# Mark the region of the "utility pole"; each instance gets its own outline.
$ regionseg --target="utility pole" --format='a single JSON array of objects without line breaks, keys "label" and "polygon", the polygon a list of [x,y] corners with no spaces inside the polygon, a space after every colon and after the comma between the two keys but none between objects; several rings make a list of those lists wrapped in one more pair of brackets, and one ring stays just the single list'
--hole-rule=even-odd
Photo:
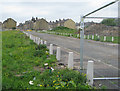
[{"label": "utility pole", "polygon": [[83,51],[84,47],[83,49],[84,45],[84,20],[83,16],[81,16],[81,20],[80,27],[82,30],[83,31],[80,31],[81,36],[80,41],[80,71],[84,70],[83,69]]}]

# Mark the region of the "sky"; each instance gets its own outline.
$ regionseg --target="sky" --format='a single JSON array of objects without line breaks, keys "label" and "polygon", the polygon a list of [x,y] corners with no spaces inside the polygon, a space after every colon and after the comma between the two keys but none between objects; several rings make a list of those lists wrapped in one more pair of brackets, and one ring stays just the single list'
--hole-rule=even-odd
[{"label": "sky", "polygon": [[[0,21],[2,22],[8,18],[12,18],[18,22],[17,24],[22,23],[23,23],[27,20],[29,20],[33,17],[44,18],[49,22],[50,21],[54,21],[60,19],[68,19],[66,18],[72,19],[76,22],[80,22],[80,16],[85,15],[91,12],[96,9],[100,8],[100,7],[109,3],[115,0],[0,0]],[[112,5],[107,7],[102,10],[99,11],[89,16],[98,17],[118,17],[118,3],[116,3]],[[102,20],[94,19],[87,19],[84,21],[90,21],[99,22]]]}]

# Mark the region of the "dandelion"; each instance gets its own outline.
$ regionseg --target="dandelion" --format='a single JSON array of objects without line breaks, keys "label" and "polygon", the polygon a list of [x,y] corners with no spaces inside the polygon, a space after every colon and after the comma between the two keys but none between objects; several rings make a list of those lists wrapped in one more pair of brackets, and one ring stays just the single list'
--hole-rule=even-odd
[{"label": "dandelion", "polygon": [[86,76],[86,74],[83,75]]},{"label": "dandelion", "polygon": [[42,85],[39,86],[42,87]]},{"label": "dandelion", "polygon": [[55,88],[58,89],[58,87]]},{"label": "dandelion", "polygon": [[59,75],[59,72],[58,73]]},{"label": "dandelion", "polygon": [[53,83],[57,81],[55,80],[54,80]]}]

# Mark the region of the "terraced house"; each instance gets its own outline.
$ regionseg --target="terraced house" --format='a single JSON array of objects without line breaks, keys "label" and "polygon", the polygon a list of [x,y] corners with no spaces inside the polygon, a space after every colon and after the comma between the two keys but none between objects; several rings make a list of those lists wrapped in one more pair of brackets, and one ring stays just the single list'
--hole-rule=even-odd
[{"label": "terraced house", "polygon": [[0,22],[0,29],[2,29],[2,22]]},{"label": "terraced house", "polygon": [[52,29],[59,26],[68,27],[66,28],[76,29],[76,25],[75,22],[71,19],[62,19],[64,20],[59,19],[59,21],[56,20],[56,22],[51,22],[50,20],[49,24],[49,28]]},{"label": "terraced house", "polygon": [[17,22],[11,18],[9,18],[3,22],[3,28],[8,29],[15,29],[16,27]]},{"label": "terraced house", "polygon": [[49,28],[48,22],[44,19],[43,18],[41,19],[37,19],[34,24],[33,27],[33,29],[38,30],[48,30]]}]

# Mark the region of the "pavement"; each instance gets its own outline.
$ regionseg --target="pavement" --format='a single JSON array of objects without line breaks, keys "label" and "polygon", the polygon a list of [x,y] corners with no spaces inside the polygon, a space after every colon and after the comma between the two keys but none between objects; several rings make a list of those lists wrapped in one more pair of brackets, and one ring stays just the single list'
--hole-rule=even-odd
[{"label": "pavement", "polygon": [[[88,40],[84,40],[84,55],[83,59],[84,71],[86,73],[87,64],[88,60],[90,60],[94,61],[94,78],[114,77],[118,77],[118,71],[120,71],[120,69],[118,67],[119,62],[118,59],[118,44],[107,43],[103,42]],[[48,48],[50,43],[54,44],[54,51],[56,51],[56,48],[57,46],[61,47],[61,60],[58,62],[63,63],[67,66],[68,64],[68,54],[69,52],[73,52],[74,54],[74,70],[79,70],[80,68],[80,39],[73,38],[71,37],[67,37],[56,35],[49,34],[43,33],[31,32],[27,32],[29,33],[36,36],[41,38],[42,39],[47,41]],[[94,80],[94,87],[95,85],[98,89],[99,88],[103,86],[106,86],[108,90],[109,89],[120,89],[120,85],[119,84],[120,80]]]}]

